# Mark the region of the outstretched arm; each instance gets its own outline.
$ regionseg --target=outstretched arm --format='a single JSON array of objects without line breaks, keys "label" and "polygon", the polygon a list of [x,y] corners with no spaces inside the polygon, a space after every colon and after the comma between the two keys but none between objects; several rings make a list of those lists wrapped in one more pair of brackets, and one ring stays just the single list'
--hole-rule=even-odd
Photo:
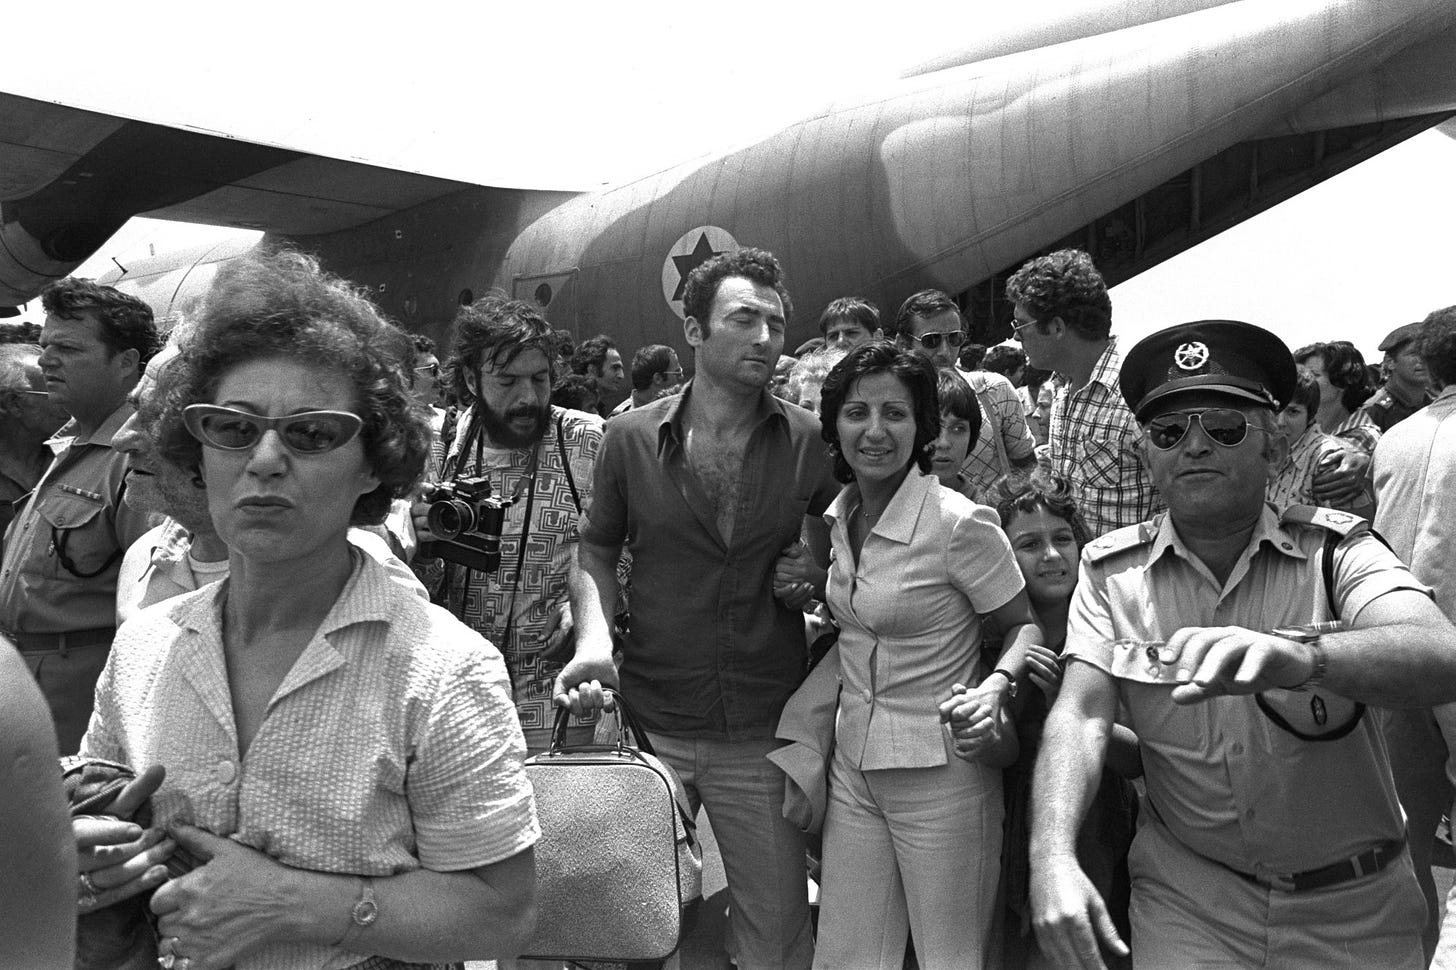
[{"label": "outstretched arm", "polygon": [[1048,716],[1034,776],[1030,897],[1038,941],[1055,966],[1093,970],[1104,970],[1097,941],[1123,956],[1129,951],[1119,936],[1103,901],[1076,859],[1076,836],[1098,786],[1116,708],[1116,686],[1109,673],[1074,659],[1068,666],[1059,697]]}]

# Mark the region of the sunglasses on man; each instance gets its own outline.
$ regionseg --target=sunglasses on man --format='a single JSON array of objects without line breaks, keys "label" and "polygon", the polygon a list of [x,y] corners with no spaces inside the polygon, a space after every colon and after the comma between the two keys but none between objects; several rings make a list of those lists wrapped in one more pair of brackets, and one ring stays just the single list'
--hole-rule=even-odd
[{"label": "sunglasses on man", "polygon": [[1223,447],[1235,447],[1243,441],[1250,430],[1263,431],[1267,433],[1268,429],[1252,426],[1243,411],[1230,408],[1211,408],[1198,411],[1169,412],[1151,420],[1145,427],[1145,433],[1153,447],[1164,451],[1174,448],[1184,439],[1190,426],[1196,421],[1210,440]]},{"label": "sunglasses on man", "polygon": [[934,351],[940,347],[942,340],[952,349],[960,347],[964,340],[966,335],[963,329],[945,332],[929,332],[912,338],[923,348],[930,351]]},{"label": "sunglasses on man", "polygon": [[268,430],[275,430],[285,447],[296,456],[321,455],[343,446],[353,439],[362,428],[363,420],[351,412],[327,410],[303,412],[277,417],[267,417],[223,406],[194,403],[183,410],[184,423],[192,436],[206,446],[225,451],[241,451],[254,448]]}]

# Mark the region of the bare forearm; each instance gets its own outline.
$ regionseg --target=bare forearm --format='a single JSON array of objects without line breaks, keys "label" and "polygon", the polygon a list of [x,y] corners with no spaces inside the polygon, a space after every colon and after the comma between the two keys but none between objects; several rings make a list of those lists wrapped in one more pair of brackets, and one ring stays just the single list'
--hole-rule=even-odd
[{"label": "bare forearm", "polygon": [[612,622],[617,606],[616,560],[621,551],[580,541],[575,564],[569,573],[569,593],[574,621],[576,625],[578,649],[604,649],[610,654],[612,634]]},{"label": "bare forearm", "polygon": [[535,925],[534,855],[529,850],[512,859],[480,869],[446,873],[423,870],[372,880],[379,917],[369,926],[355,926],[349,916],[361,893],[359,877],[290,870],[281,898],[287,900],[287,938],[324,946],[340,945],[349,950],[411,962],[427,963],[516,956],[529,940]]},{"label": "bare forearm", "polygon": [[1328,635],[1322,638],[1320,644],[1326,654],[1327,670],[1320,687],[1331,693],[1382,708],[1423,708],[1456,701],[1456,638],[1448,623],[1439,625],[1413,622],[1398,623]]},{"label": "bare forearm", "polygon": [[1057,703],[1048,716],[1033,781],[1033,822],[1031,852],[1032,860],[1063,854],[1074,856],[1078,830],[1098,787],[1108,741],[1109,727],[1106,722],[1085,715],[1075,704]]}]

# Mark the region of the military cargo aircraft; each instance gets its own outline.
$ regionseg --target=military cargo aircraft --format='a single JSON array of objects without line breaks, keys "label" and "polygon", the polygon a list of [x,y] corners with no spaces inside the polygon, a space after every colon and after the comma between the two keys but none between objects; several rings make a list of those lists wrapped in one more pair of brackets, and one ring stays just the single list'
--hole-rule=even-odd
[{"label": "military cargo aircraft", "polygon": [[[628,348],[661,341],[682,350],[681,285],[686,272],[713,253],[744,244],[770,248],[787,264],[798,310],[786,346],[813,336],[816,313],[833,297],[856,292],[890,308],[921,286],[936,286],[960,295],[983,343],[1007,336],[1009,311],[998,298],[1003,277],[1031,255],[1067,244],[1087,249],[1114,284],[1456,114],[1456,5],[1446,0],[1141,0],[1086,0],[1047,20],[954,47],[879,90],[832,104],[756,143],[599,191],[569,192],[476,185],[0,93],[0,306],[21,304],[84,261],[132,215],[258,229],[317,253],[329,268],[370,288],[381,307],[410,329],[442,337],[456,308],[494,286],[544,305],[553,324],[581,336],[605,331]],[[143,295],[162,315],[184,309],[204,290],[219,264],[251,245],[226,243],[134,263],[103,278]]]}]

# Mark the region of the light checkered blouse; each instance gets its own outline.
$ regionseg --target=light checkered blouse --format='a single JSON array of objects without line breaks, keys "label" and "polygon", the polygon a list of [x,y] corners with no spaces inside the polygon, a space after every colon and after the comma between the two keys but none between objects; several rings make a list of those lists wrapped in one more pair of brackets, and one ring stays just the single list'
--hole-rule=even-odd
[{"label": "light checkered blouse", "polygon": [[[155,824],[189,823],[255,848],[296,869],[384,877],[425,867],[438,871],[462,871],[507,859],[537,842],[540,834],[530,785],[523,767],[524,745],[501,655],[448,613],[399,587],[380,564],[354,549],[354,572],[334,607],[276,692],[256,736],[241,761],[225,666],[221,622],[228,581],[148,607],[120,629],[96,690],[96,708],[81,752],[135,766],[166,765],[166,780],[152,799]],[[309,944],[275,944],[238,962],[236,970],[348,967],[364,956]]]},{"label": "light checkered blouse", "polygon": [[1058,393],[1050,410],[1049,441],[1052,469],[1070,481],[1081,512],[1093,536],[1147,520],[1164,507],[1137,449],[1141,431],[1123,400],[1118,385],[1122,363],[1114,336],[1095,366],[1088,384],[1079,390],[1064,386]]}]

